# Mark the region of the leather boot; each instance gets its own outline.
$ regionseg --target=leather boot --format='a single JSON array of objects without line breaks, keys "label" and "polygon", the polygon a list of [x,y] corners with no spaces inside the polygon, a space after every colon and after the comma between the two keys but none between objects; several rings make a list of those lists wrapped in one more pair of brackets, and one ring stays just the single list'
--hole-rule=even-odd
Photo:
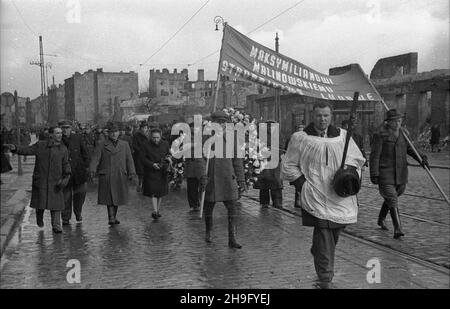
[{"label": "leather boot", "polygon": [[[236,241],[235,237],[236,225],[236,221],[234,207],[230,207],[228,211],[228,233],[229,239],[228,246],[231,248],[235,248],[239,249],[243,247],[238,243]],[[233,211],[231,210],[232,208],[233,210]]]},{"label": "leather boot", "polygon": [[389,230],[386,224],[385,220],[388,212],[389,212],[389,208],[387,204],[384,202],[381,208],[379,215],[377,224],[380,226],[382,230]]},{"label": "leather boot", "polygon": [[404,234],[401,229],[401,224],[399,211],[397,207],[393,208],[391,208],[390,211],[391,216],[394,227],[394,238],[397,239],[404,235]]},{"label": "leather boot", "polygon": [[109,225],[113,225],[115,224],[114,213],[114,206],[107,205],[109,206],[107,206],[108,216],[108,223]]},{"label": "leather boot", "polygon": [[113,206],[114,210],[114,224],[120,224],[120,221],[116,219],[117,212],[118,210],[118,206]]},{"label": "leather boot", "polygon": [[205,214],[204,212],[205,222],[205,240],[207,243],[211,243],[212,241],[211,233],[212,229],[213,222],[212,211],[207,208],[205,208]]}]

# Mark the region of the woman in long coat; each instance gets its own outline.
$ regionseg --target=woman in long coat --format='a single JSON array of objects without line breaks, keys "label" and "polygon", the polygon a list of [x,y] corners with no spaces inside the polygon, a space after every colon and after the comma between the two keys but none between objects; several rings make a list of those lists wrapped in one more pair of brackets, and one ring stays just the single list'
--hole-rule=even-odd
[{"label": "woman in long coat", "polygon": [[61,212],[64,208],[64,200],[63,189],[68,183],[71,173],[68,151],[66,147],[61,143],[62,135],[62,130],[59,128],[52,128],[49,130],[50,140],[39,141],[31,146],[13,146],[12,152],[22,155],[32,155],[36,156],[35,165],[32,178],[32,194],[30,207],[37,209],[36,210],[37,225],[40,227],[44,226],[43,219],[44,210],[50,210],[53,232],[58,233],[62,233],[61,224]]},{"label": "woman in long coat", "polygon": [[151,197],[153,209],[152,217],[156,219],[161,216],[160,211],[162,197],[168,194],[168,169],[171,164],[169,144],[161,138],[161,130],[156,128],[151,130],[151,140],[142,148],[141,159],[144,168],[143,187],[143,192],[144,196]]},{"label": "woman in long coat", "polygon": [[108,221],[109,225],[117,224],[121,223],[116,218],[118,206],[127,204],[128,198],[128,179],[136,175],[134,164],[130,148],[127,142],[119,139],[119,128],[113,124],[108,125],[108,138],[103,142],[97,146],[92,157],[89,170],[92,178],[97,173],[99,178],[98,193],[98,204],[103,205],[107,205],[108,215]]}]

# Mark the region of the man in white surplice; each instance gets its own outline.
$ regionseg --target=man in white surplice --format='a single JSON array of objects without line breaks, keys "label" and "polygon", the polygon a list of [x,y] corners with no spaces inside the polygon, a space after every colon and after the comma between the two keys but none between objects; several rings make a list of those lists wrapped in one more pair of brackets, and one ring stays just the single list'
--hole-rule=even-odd
[{"label": "man in white surplice", "polygon": [[[313,106],[313,121],[301,132],[297,132],[291,137],[285,157],[282,163],[281,171],[283,179],[288,180],[300,193],[300,202],[302,209],[302,221],[304,226],[313,226],[314,228],[311,252],[314,257],[314,264],[319,280],[319,288],[330,288],[334,273],[334,264],[335,248],[340,234],[346,225],[357,221],[357,212],[358,208],[356,196],[351,196],[344,198],[337,195],[332,186],[332,181],[341,164],[345,144],[346,130],[330,125],[332,117],[332,106],[326,102],[319,102]],[[351,138],[345,163],[350,168],[354,168],[361,176],[361,169],[365,162],[364,156]]]}]

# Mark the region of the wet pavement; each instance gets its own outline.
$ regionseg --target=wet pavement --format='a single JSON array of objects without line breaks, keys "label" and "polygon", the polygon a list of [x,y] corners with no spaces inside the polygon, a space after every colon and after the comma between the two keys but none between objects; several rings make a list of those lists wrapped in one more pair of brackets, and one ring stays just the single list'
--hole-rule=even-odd
[{"label": "wet pavement", "polygon": [[[107,224],[106,206],[96,206],[96,192],[89,192],[83,211],[84,222],[65,227],[63,234],[52,234],[49,213],[45,213],[45,227],[41,228],[36,227],[34,210],[27,207],[22,223],[2,258],[0,288],[202,288],[313,288],[316,278],[310,250],[313,229],[301,226],[301,217],[276,209],[260,209],[258,202],[243,197],[238,213],[237,239],[243,246],[242,250],[228,248],[226,211],[223,205],[216,205],[214,213],[213,244],[204,243],[204,224],[196,212],[190,212],[187,203],[185,190],[173,192],[163,200],[162,217],[156,222],[151,219],[151,205],[149,200],[136,192],[134,187],[130,187],[130,204],[119,208],[118,217],[122,224],[111,227]],[[449,288],[449,275],[447,270],[356,238],[344,235],[340,239],[337,248],[334,284],[336,288]],[[80,283],[68,283],[67,277],[72,268],[68,262],[75,259],[80,263]],[[370,260],[380,263],[380,283],[368,283],[367,276],[371,269]]]}]

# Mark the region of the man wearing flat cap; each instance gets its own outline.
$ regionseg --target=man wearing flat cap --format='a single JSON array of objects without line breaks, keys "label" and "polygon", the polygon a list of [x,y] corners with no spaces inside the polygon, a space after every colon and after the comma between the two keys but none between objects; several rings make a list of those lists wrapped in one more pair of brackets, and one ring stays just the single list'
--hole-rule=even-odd
[{"label": "man wearing flat cap", "polygon": [[70,121],[60,121],[58,124],[61,129],[63,134],[62,138],[62,142],[68,150],[69,154],[69,160],[72,172],[69,183],[63,190],[65,206],[61,214],[63,225],[69,225],[73,211],[77,222],[82,222],[82,207],[84,203],[86,195],[86,182],[88,178],[89,152],[85,144],[83,137],[79,134],[72,132],[72,125]]},{"label": "man wearing flat cap", "polygon": [[132,179],[136,174],[135,168],[130,148],[127,142],[119,139],[119,127],[113,123],[107,124],[108,133],[108,137],[97,146],[92,157],[89,169],[91,177],[98,175],[98,204],[107,206],[108,218],[108,224],[111,225],[119,224],[121,222],[116,218],[119,205],[127,205],[128,197],[128,180]]},{"label": "man wearing flat cap", "polygon": [[[206,230],[205,235],[205,241],[208,243],[212,242],[212,238],[211,234],[213,225],[213,210],[216,202],[223,202],[228,211],[228,244],[230,248],[239,248],[243,247],[236,241],[236,218],[237,214],[236,207],[236,203],[239,197],[239,190],[245,189],[245,184],[243,163],[243,159],[235,157],[226,159],[225,153],[226,147],[223,147],[224,154],[222,158],[213,157],[209,159],[208,170],[206,172],[206,158],[198,159],[199,163],[200,175],[204,175],[200,179],[200,192],[205,191],[204,212],[205,226]],[[211,114],[211,119],[213,123],[219,123],[222,127],[224,135],[223,140],[225,146],[225,138],[230,138],[225,135],[225,127],[227,122],[230,122],[228,115],[220,110]]]},{"label": "man wearing flat cap", "polygon": [[403,116],[395,109],[387,110],[384,126],[377,132],[373,136],[370,157],[370,178],[372,183],[379,186],[379,191],[384,200],[378,218],[378,225],[384,230],[388,230],[385,221],[388,211],[390,213],[394,227],[394,238],[397,239],[404,235],[401,225],[398,204],[398,197],[404,193],[408,177],[407,162],[407,154],[414,158],[423,166],[428,166],[427,156],[421,155],[422,160],[417,156],[411,147],[407,142],[401,131],[402,120]]}]

